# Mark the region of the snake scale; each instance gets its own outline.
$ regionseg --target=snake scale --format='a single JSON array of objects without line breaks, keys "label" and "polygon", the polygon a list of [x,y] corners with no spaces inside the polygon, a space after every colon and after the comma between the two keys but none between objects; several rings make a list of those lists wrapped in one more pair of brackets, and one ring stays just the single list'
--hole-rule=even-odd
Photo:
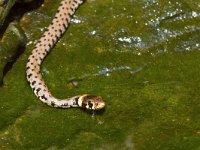
[{"label": "snake scale", "polygon": [[52,96],[52,95],[45,84],[45,83],[40,72],[40,67],[43,60],[66,30],[69,24],[73,14],[74,14],[76,10],[84,1],[85,0],[62,0],[54,17],[51,23],[45,31],[42,36],[38,41],[32,51],[32,54],[29,56],[28,61],[26,67],[27,79],[35,95],[43,102],[53,107],[68,108],[75,107],[79,107],[94,110],[103,108],[105,106],[105,102],[103,100],[100,96],[95,96],[86,94],[80,95],[65,99],[58,99]]}]

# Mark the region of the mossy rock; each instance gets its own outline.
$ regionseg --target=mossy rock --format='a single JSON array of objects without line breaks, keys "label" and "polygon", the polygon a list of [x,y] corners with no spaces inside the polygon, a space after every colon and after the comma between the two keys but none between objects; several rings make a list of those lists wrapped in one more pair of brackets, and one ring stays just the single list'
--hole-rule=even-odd
[{"label": "mossy rock", "polygon": [[[92,149],[147,150],[151,149],[172,150],[196,150],[200,148],[199,112],[200,66],[200,38],[199,30],[200,14],[191,1],[172,2],[167,0],[149,1],[115,1],[111,0],[97,1],[88,1],[79,8],[68,30],[42,64],[42,75],[49,88],[56,97],[63,98],[83,93],[88,93],[100,95],[106,100],[106,108],[100,112],[96,112],[95,117],[81,109],[57,109],[49,107],[38,100],[30,89],[25,76],[25,65],[35,43],[39,38],[45,28],[52,20],[60,1],[54,1],[46,0],[43,7],[28,13],[23,17],[20,23],[30,41],[25,50],[4,78],[4,85],[0,90],[0,128],[0,149]],[[70,80],[79,80],[79,84],[75,87],[70,84]]]}]

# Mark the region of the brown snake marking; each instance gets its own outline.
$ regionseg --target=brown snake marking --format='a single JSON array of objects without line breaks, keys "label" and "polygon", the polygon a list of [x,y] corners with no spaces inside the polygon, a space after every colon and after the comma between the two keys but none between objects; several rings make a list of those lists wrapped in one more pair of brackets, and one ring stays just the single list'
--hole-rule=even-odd
[{"label": "brown snake marking", "polygon": [[58,9],[51,23],[38,41],[36,45],[28,59],[28,61],[26,67],[27,79],[36,96],[43,102],[53,107],[69,108],[72,107],[80,107],[94,110],[103,108],[105,105],[105,103],[100,96],[94,96],[86,94],[80,95],[65,99],[61,100],[56,98],[52,96],[45,83],[40,72],[40,67],[43,60],[66,30],[70,22],[71,18],[78,6],[84,2],[84,0],[62,0]]}]

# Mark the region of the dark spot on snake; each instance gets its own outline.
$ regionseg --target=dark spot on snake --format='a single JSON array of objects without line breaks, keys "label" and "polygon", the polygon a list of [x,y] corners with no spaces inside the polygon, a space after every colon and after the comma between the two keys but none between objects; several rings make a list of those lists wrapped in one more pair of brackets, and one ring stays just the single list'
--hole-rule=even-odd
[{"label": "dark spot on snake", "polygon": [[78,105],[78,99],[80,98],[74,98],[73,101],[73,105]]},{"label": "dark spot on snake", "polygon": [[39,57],[40,60],[42,61],[43,58]]},{"label": "dark spot on snake", "polygon": [[68,103],[65,103],[60,106],[68,106]]},{"label": "dark spot on snake", "polygon": [[67,25],[63,23],[63,28],[64,26],[65,30],[67,29]]},{"label": "dark spot on snake", "polygon": [[39,89],[36,89],[37,95],[38,93],[41,89],[42,88],[37,88]]},{"label": "dark spot on snake", "polygon": [[48,99],[44,96],[46,95],[42,95],[41,97],[42,99],[46,100]]},{"label": "dark spot on snake", "polygon": [[59,30],[59,31],[61,35],[63,31],[60,29]]},{"label": "dark spot on snake", "polygon": [[51,47],[51,44],[48,44],[49,47]]},{"label": "dark spot on snake", "polygon": [[29,78],[32,76],[32,73],[31,72],[30,74],[26,76]]},{"label": "dark spot on snake", "polygon": [[54,35],[56,36],[56,40],[60,39],[59,38],[59,36],[58,35]]},{"label": "dark spot on snake", "polygon": [[55,43],[55,41],[56,40],[52,39],[52,43]]},{"label": "dark spot on snake", "polygon": [[55,102],[53,101],[51,101],[51,106],[55,107],[53,106],[55,106]]},{"label": "dark spot on snake", "polygon": [[78,105],[78,101],[79,97],[77,97],[74,99],[76,103],[76,105]]},{"label": "dark spot on snake", "polygon": [[30,84],[34,85],[36,82],[37,81],[34,81]]}]

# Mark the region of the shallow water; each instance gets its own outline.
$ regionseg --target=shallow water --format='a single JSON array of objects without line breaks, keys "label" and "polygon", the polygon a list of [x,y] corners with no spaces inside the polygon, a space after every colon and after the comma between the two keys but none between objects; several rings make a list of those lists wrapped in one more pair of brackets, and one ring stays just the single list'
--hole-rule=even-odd
[{"label": "shallow water", "polygon": [[[92,114],[81,109],[70,109],[66,110],[51,108],[42,103],[35,97],[28,84],[25,77],[25,66],[28,56],[45,27],[49,24],[60,2],[46,1],[43,7],[28,13],[24,16],[20,23],[30,41],[26,49],[5,77],[3,86],[0,90],[0,149],[92,149],[102,149],[147,150],[152,149],[187,150],[192,149],[196,150],[200,148],[200,124],[199,120],[200,116],[199,108],[200,68],[200,33],[200,1],[192,1],[146,0],[141,1],[131,0],[118,1],[114,0],[94,1],[88,0],[77,12],[68,30],[45,60],[42,66],[42,74],[49,88],[56,97],[62,98],[83,93],[90,93],[100,95],[105,99],[107,105],[103,111],[97,112],[93,118]],[[76,83],[74,87],[72,81]]]}]

